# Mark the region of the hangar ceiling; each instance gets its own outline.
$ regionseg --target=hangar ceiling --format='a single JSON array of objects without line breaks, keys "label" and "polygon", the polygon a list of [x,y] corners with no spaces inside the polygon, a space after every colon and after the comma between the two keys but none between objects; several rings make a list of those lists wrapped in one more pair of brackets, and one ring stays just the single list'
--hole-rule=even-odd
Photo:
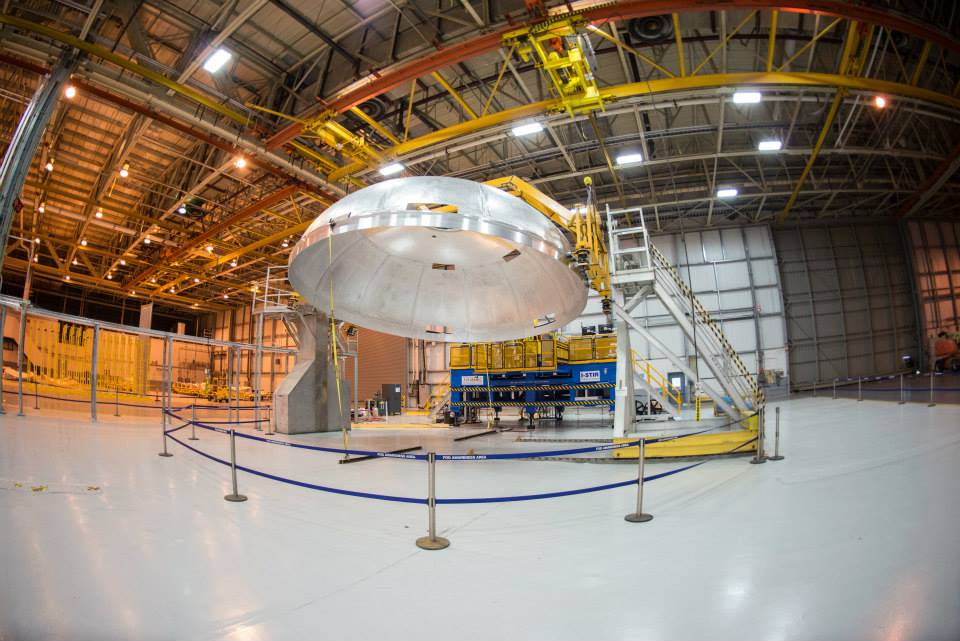
[{"label": "hangar ceiling", "polygon": [[[584,177],[592,177],[597,201],[614,209],[642,206],[649,225],[659,230],[760,222],[786,223],[843,218],[957,215],[960,192],[954,173],[960,164],[960,50],[957,9],[953,2],[877,2],[866,5],[826,0],[789,2],[579,2],[551,5],[505,1],[196,0],[88,1],[6,1],[0,21],[0,139],[6,147],[36,88],[67,52],[80,57],[70,82],[76,94],[59,100],[32,164],[6,250],[4,278],[13,282],[30,271],[36,287],[58,288],[111,304],[130,297],[197,314],[246,301],[268,265],[283,265],[295,239],[326,206],[348,192],[384,178],[379,169],[398,162],[407,175],[446,175],[478,180],[517,174],[569,207],[584,201]],[[545,42],[549,51],[580,51],[597,100],[588,107],[563,92],[529,50],[531,37],[551,28],[557,39]],[[213,73],[204,66],[221,48],[230,58]]]}]

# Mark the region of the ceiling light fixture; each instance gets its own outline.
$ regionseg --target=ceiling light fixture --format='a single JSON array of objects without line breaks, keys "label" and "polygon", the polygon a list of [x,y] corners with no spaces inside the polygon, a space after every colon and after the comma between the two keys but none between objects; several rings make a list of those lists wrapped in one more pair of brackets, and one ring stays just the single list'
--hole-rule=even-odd
[{"label": "ceiling light fixture", "polygon": [[155,284],[157,281],[158,280],[154,277],[152,278],[151,278],[150,282]]},{"label": "ceiling light fixture", "polygon": [[149,237],[145,237],[147,238],[144,238],[143,243],[148,245],[151,244],[151,240]]},{"label": "ceiling light fixture", "polygon": [[544,128],[540,122],[535,121],[517,125],[512,128],[512,132],[514,136],[524,136],[542,132]]},{"label": "ceiling light fixture", "polygon": [[48,172],[52,172],[54,168],[54,164],[55,160],[51,157],[47,162],[45,165],[45,170]]},{"label": "ceiling light fixture", "polygon": [[126,263],[125,259],[120,259],[119,264],[122,266],[126,266]]},{"label": "ceiling light fixture", "polygon": [[71,278],[70,275],[66,275],[65,278],[66,281],[70,281]]},{"label": "ceiling light fixture", "polygon": [[755,104],[761,102],[762,98],[761,92],[749,91],[738,92],[733,93],[733,102],[737,104]]},{"label": "ceiling light fixture", "polygon": [[716,194],[717,198],[729,198],[734,197],[738,195],[738,189],[734,188],[724,188],[718,190]]},{"label": "ceiling light fixture", "polygon": [[204,70],[210,73],[215,73],[221,69],[232,57],[232,53],[223,48],[219,48],[207,58],[203,65]]},{"label": "ceiling light fixture", "polygon": [[129,175],[129,163],[125,163],[122,167],[119,172],[119,176],[122,178],[127,178]]},{"label": "ceiling light fixture", "polygon": [[200,283],[200,279],[195,277],[194,279],[193,277],[193,282],[196,283]]},{"label": "ceiling light fixture", "polygon": [[87,247],[88,243],[86,239],[82,239],[80,242],[81,246]]},{"label": "ceiling light fixture", "polygon": [[77,95],[77,90],[75,86],[71,85],[67,85],[65,89],[64,94],[67,99],[72,99]]},{"label": "ceiling light fixture", "polygon": [[616,161],[617,165],[621,166],[639,163],[643,161],[643,157],[642,153],[636,152],[631,152],[617,156]]},{"label": "ceiling light fixture", "polygon": [[41,240],[39,237],[37,237],[34,239],[34,243],[39,244],[40,244]]},{"label": "ceiling light fixture", "polygon": [[230,266],[232,267],[236,267],[237,265],[238,264],[236,259],[235,259],[230,262]]},{"label": "ceiling light fixture", "polygon": [[247,160],[243,156],[239,156],[235,159],[234,164],[236,168],[241,169],[245,168],[247,164]]},{"label": "ceiling light fixture", "polygon": [[230,298],[229,297],[229,295],[227,294],[223,294],[223,298],[226,299]]},{"label": "ceiling light fixture", "polygon": [[878,95],[874,97],[873,101],[875,108],[882,109],[886,107],[889,101],[883,96]]},{"label": "ceiling light fixture", "polygon": [[379,173],[383,176],[388,176],[393,175],[399,173],[404,170],[404,165],[398,162],[394,162],[383,166],[379,168]]},{"label": "ceiling light fixture", "polygon": [[779,140],[766,140],[758,142],[758,151],[776,151],[781,150],[782,146],[782,142]]},{"label": "ceiling light fixture", "polygon": [[206,249],[207,252],[212,253],[214,250],[214,246],[212,245],[207,245],[205,249]]},{"label": "ceiling light fixture", "polygon": [[112,274],[107,273],[106,277],[108,280],[112,280]]},{"label": "ceiling light fixture", "polygon": [[98,208],[98,209],[95,214],[95,217],[98,219],[102,219],[103,217],[103,212],[101,208]]},{"label": "ceiling light fixture", "polygon": [[187,213],[187,208],[182,204],[177,208],[177,212],[182,215]]},{"label": "ceiling light fixture", "polygon": [[73,266],[74,265],[78,265],[78,261],[75,257],[72,261]]},{"label": "ceiling light fixture", "polygon": [[38,206],[38,212],[40,213],[44,213],[45,209],[45,203],[41,201]]}]

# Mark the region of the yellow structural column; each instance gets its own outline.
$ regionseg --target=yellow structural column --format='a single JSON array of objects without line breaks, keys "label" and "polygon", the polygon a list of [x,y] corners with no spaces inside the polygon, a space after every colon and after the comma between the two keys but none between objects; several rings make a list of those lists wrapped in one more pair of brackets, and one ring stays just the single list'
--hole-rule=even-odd
[{"label": "yellow structural column", "polygon": [[679,14],[673,12],[672,17],[675,39],[677,50],[679,69],[681,78],[686,76],[685,56],[684,58],[683,43],[680,28]]}]

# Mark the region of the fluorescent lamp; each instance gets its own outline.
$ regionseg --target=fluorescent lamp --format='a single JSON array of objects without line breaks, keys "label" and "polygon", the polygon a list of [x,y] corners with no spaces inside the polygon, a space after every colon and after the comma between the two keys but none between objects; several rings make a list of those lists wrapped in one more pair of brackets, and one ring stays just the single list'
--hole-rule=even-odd
[{"label": "fluorescent lamp", "polygon": [[230,52],[223,48],[219,48],[211,55],[207,59],[203,64],[203,68],[210,73],[215,73],[220,69],[231,59],[232,55]]},{"label": "fluorescent lamp", "polygon": [[404,170],[404,165],[398,162],[394,162],[383,166],[379,169],[379,173],[384,176],[388,176],[399,173]]},{"label": "fluorescent lamp", "polygon": [[541,123],[535,121],[518,125],[517,125],[512,128],[512,132],[514,136],[525,136],[541,132],[544,129]]},{"label": "fluorescent lamp", "polygon": [[626,165],[639,163],[643,161],[643,157],[642,153],[628,153],[617,156],[616,161],[617,165]]},{"label": "fluorescent lamp", "polygon": [[758,147],[758,151],[779,151],[782,147],[782,142],[779,140],[765,140],[759,142]]},{"label": "fluorescent lamp", "polygon": [[726,188],[718,190],[716,196],[719,198],[729,198],[734,197],[738,195],[738,189],[734,188]]},{"label": "fluorescent lamp", "polygon": [[762,98],[762,94],[759,92],[748,91],[746,92],[735,92],[733,95],[733,102],[737,104],[755,104],[761,102]]}]

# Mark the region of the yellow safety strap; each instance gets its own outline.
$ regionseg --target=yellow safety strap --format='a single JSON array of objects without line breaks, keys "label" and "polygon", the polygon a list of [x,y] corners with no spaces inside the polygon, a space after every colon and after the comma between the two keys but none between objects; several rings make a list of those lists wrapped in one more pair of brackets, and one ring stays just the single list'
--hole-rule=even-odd
[{"label": "yellow safety strap", "polygon": [[[330,332],[332,343],[338,406],[341,419],[343,418],[338,353],[334,314],[334,299],[333,280],[331,276],[330,281],[329,303],[330,307]],[[332,237],[333,233],[331,228],[328,238],[328,274],[332,267]],[[344,449],[349,449],[349,440],[348,431],[345,425],[342,430]]]}]

